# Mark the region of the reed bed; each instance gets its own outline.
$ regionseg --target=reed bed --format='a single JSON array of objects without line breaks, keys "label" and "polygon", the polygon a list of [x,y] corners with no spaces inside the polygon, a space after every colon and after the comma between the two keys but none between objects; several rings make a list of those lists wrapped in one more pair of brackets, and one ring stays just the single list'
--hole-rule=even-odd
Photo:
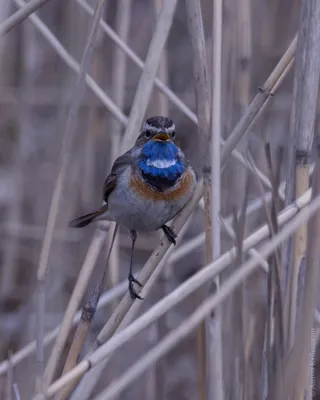
[{"label": "reed bed", "polygon": [[[0,227],[3,238],[0,248],[1,273],[0,389],[6,398],[94,400],[131,398],[240,399],[312,399],[317,390],[311,386],[318,373],[313,361],[317,360],[319,314],[317,307],[319,268],[319,191],[320,155],[316,131],[317,127],[320,39],[320,6],[317,0],[259,2],[224,0],[89,1],[5,0],[0,13],[0,82],[2,88],[0,126],[3,139],[0,148],[0,212],[5,221]],[[196,168],[200,178],[193,198],[171,224],[178,236],[177,247],[157,233],[138,239],[135,258],[141,287],[134,287],[144,300],[133,300],[127,292],[125,280],[128,255],[127,232],[113,223],[102,222],[79,233],[67,228],[66,223],[76,214],[101,203],[101,186],[114,159],[133,145],[145,116],[151,113],[173,116],[181,144]],[[280,12],[285,5],[290,6],[290,13]]]}]

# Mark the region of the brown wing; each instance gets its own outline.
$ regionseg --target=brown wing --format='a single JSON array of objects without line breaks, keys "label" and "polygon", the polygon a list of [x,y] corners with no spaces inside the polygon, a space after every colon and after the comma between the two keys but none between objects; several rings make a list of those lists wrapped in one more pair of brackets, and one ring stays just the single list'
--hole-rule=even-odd
[{"label": "brown wing", "polygon": [[107,202],[109,196],[116,186],[118,177],[126,168],[134,163],[134,159],[131,154],[131,150],[116,159],[112,167],[111,173],[108,175],[104,183],[103,192],[103,197],[105,202]]}]

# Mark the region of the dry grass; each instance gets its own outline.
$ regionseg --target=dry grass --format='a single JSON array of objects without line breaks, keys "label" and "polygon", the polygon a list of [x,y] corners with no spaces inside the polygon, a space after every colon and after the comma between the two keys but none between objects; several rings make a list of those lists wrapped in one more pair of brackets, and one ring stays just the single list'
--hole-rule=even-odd
[{"label": "dry grass", "polygon": [[[263,2],[235,1],[194,1],[155,0],[150,2],[73,0],[69,2],[34,0],[5,0],[0,13],[0,82],[5,94],[0,100],[4,110],[0,118],[1,141],[0,148],[0,212],[6,222],[0,228],[0,234],[5,236],[0,248],[2,288],[0,314],[1,387],[6,398],[103,399],[123,398],[195,398],[284,399],[302,399],[306,392],[311,400],[310,382],[313,375],[309,354],[317,303],[319,214],[319,151],[311,169],[320,67],[320,7],[317,0],[302,0],[300,22],[298,2],[271,0],[267,10]],[[179,236],[176,248],[166,238],[151,234],[137,242],[137,257],[143,302],[132,300],[121,281],[127,264],[128,241],[121,227],[115,238],[113,224],[99,224],[97,231],[72,232],[65,223],[81,209],[94,208],[101,202],[101,184],[114,159],[133,144],[146,114],[171,114],[181,134],[181,143],[201,176],[193,199],[171,224]],[[289,119],[291,102],[290,141],[283,123]],[[312,354],[317,358],[317,343],[312,342]],[[208,283],[215,281],[215,291],[208,290]],[[196,330],[201,346],[196,350]],[[285,2],[291,12],[282,13]],[[98,308],[110,304],[103,314]],[[295,67],[293,85],[290,72]],[[290,240],[284,252],[279,249]],[[299,34],[288,44],[295,31]],[[251,87],[259,87],[254,96]]]}]

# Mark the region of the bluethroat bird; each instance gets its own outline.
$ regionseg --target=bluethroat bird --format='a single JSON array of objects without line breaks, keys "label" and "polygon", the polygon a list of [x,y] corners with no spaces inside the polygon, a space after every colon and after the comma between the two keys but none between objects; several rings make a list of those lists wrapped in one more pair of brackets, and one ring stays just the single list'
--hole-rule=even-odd
[{"label": "bluethroat bird", "polygon": [[104,204],[97,210],[73,220],[68,224],[73,227],[83,227],[94,221],[103,220],[114,221],[121,226],[129,229],[132,241],[129,275],[129,291],[132,298],[141,298],[134,289],[133,283],[143,286],[132,274],[134,247],[138,232],[148,232],[162,229],[169,241],[175,245],[176,234],[166,223],[175,217],[183,208],[192,197],[197,181],[197,177],[193,167],[175,142],[175,125],[171,119],[161,116],[155,116],[147,119],[144,123],[140,134],[136,141],[134,147],[116,159],[108,176],[105,181],[103,191]]}]

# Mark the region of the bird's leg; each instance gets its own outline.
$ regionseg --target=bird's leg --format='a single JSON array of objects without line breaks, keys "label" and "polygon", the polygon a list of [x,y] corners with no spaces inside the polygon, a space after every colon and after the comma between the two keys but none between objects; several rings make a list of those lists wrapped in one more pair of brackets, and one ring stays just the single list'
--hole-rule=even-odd
[{"label": "bird's leg", "polygon": [[165,225],[164,225],[161,227],[164,233],[167,238],[172,244],[176,245],[176,241],[175,239],[177,236],[173,230],[169,226]]},{"label": "bird's leg", "polygon": [[128,278],[129,282],[129,292],[131,296],[133,299],[137,298],[141,300],[143,300],[143,298],[138,295],[135,290],[133,286],[133,283],[135,283],[142,287],[143,285],[134,277],[132,272],[133,264],[133,257],[134,247],[137,236],[137,235],[136,231],[132,230],[131,229],[130,234],[132,241],[131,253],[130,262],[130,266]]}]

